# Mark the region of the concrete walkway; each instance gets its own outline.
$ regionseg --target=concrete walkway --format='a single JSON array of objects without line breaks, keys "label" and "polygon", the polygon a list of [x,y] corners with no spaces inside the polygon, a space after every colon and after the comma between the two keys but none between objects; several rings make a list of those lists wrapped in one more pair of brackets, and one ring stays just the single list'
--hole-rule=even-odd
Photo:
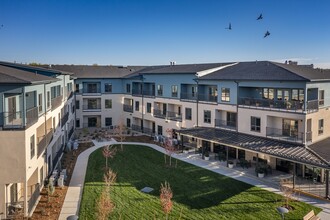
[{"label": "concrete walkway", "polygon": [[[78,215],[85,176],[89,155],[94,151],[99,148],[110,144],[119,143],[114,140],[107,142],[99,142],[93,141],[94,147],[88,149],[79,155],[73,173],[71,180],[60,215],[59,220],[65,220],[69,216],[74,214]],[[257,178],[256,176],[240,171],[222,166],[219,161],[208,161],[202,160],[200,156],[196,154],[185,154],[173,154],[172,157],[186,162],[212,171],[235,179],[264,189],[276,193],[281,194],[277,184],[266,178]],[[297,195],[296,199],[324,209],[318,216],[322,219],[330,219],[330,202],[325,201],[305,196]],[[163,153],[165,152],[164,148],[158,146],[153,144],[134,142],[124,142],[124,144],[140,145],[147,146]]]}]

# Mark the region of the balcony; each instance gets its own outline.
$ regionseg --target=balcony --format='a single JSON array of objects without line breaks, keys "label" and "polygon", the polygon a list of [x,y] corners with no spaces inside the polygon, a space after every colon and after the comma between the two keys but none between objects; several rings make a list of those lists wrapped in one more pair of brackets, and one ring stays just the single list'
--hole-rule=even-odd
[{"label": "balcony", "polygon": [[69,131],[68,136],[68,138],[69,140],[74,132],[74,127],[72,127]]},{"label": "balcony", "polygon": [[61,119],[61,123],[62,127],[65,125],[68,120],[69,116],[69,112],[65,113],[63,117]]},{"label": "balcony", "polygon": [[218,97],[217,95],[205,94],[198,94],[198,101],[203,102],[217,102]]},{"label": "balcony", "polygon": [[277,109],[291,111],[303,111],[303,102],[297,101],[291,101],[293,100],[287,101],[278,100],[264,99],[250,98],[246,97],[242,97],[240,98],[239,99],[239,105],[243,105],[251,107],[264,108],[273,109]]},{"label": "balcony", "polygon": [[153,112],[153,116],[159,118],[164,118],[162,119],[166,118],[166,113],[164,114],[162,110],[156,109],[154,109]]},{"label": "balcony", "polygon": [[28,211],[29,213],[33,210],[32,209],[36,204],[38,197],[39,199],[40,193],[40,187],[38,183],[37,184],[30,186],[28,186],[32,192],[28,201]]},{"label": "balcony", "polygon": [[266,127],[266,136],[270,138],[275,139],[292,142],[300,143],[304,143],[304,134],[303,132],[299,132],[293,129],[283,129],[268,127]]},{"label": "balcony", "polygon": [[101,111],[101,103],[97,103],[99,104],[87,105],[83,105],[83,110],[86,111]]},{"label": "balcony", "polygon": [[153,133],[151,128],[143,127],[143,128],[139,125],[132,124],[131,128],[134,132],[135,131],[151,135],[154,135],[154,133]]},{"label": "balcony", "polygon": [[312,101],[308,101],[307,104],[307,111],[310,112],[314,112],[318,111],[320,103],[320,101],[318,100],[310,100]]},{"label": "balcony", "polygon": [[23,123],[22,112],[20,111],[16,112],[3,112],[3,127],[6,128],[21,128],[23,127]]},{"label": "balcony", "polygon": [[182,93],[181,91],[180,95],[180,99],[184,100],[195,101],[197,100],[197,94],[195,93]]},{"label": "balcony", "polygon": [[178,121],[182,121],[182,115],[177,112],[167,111],[167,116],[165,117],[169,120]]},{"label": "balcony", "polygon": [[29,127],[38,121],[38,107],[34,107],[32,108],[27,110],[26,113],[26,125],[27,129]]},{"label": "balcony", "polygon": [[62,95],[60,96],[58,96],[52,99],[51,102],[51,108],[52,112],[54,110],[61,105],[63,97]]},{"label": "balcony", "polygon": [[132,114],[133,110],[133,106],[131,105],[124,104],[123,107],[123,111],[126,112],[131,112]]},{"label": "balcony", "polygon": [[215,127],[223,128],[225,129],[236,130],[236,121],[230,121],[218,119],[215,119]]},{"label": "balcony", "polygon": [[73,97],[73,92],[72,91],[68,91],[67,95],[67,99],[71,99],[69,98]]},{"label": "balcony", "polygon": [[37,151],[38,159],[42,153],[51,141],[53,137],[53,131],[51,128],[48,133],[46,133],[48,134],[40,137],[39,138],[39,143],[37,145]]},{"label": "balcony", "polygon": [[132,95],[135,96],[140,96],[144,95],[145,96],[154,97],[155,95],[155,91],[151,89],[145,89],[144,88],[143,93],[142,95],[142,90],[140,89],[133,89],[132,91]]},{"label": "balcony", "polygon": [[59,159],[63,152],[64,148],[64,144],[62,144],[62,145],[58,151],[57,152],[55,156],[53,154],[53,164],[52,162],[54,168],[55,166],[56,168],[56,165],[59,160]]}]

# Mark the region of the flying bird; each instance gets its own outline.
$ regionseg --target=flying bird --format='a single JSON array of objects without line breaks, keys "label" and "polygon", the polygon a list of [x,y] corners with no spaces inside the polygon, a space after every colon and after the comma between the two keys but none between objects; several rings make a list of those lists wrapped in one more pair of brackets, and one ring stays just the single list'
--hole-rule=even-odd
[{"label": "flying bird", "polygon": [[263,15],[261,13],[257,19],[258,20],[259,20],[263,19]]},{"label": "flying bird", "polygon": [[224,29],[232,30],[231,23],[228,24],[230,25],[226,28]]},{"label": "flying bird", "polygon": [[270,35],[270,31],[269,33],[268,29],[264,36],[264,38],[265,38]]}]

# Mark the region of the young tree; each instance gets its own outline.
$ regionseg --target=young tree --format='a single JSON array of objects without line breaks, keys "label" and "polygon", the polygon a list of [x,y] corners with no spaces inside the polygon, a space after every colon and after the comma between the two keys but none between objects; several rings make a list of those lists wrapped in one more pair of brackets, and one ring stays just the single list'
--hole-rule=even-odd
[{"label": "young tree", "polygon": [[124,124],[122,120],[120,120],[120,122],[118,126],[116,126],[114,130],[114,135],[115,133],[118,137],[120,142],[121,142],[120,146],[121,144],[121,151],[123,151],[123,146],[122,142],[124,141],[126,136],[125,135],[127,132],[127,128]]},{"label": "young tree", "polygon": [[166,214],[166,220],[168,219],[168,215],[171,211],[173,207],[173,204],[171,200],[173,196],[172,189],[171,191],[170,185],[169,183],[165,181],[164,186],[161,182],[160,193],[160,200],[163,212]]},{"label": "young tree", "polygon": [[103,155],[106,159],[106,170],[108,170],[108,158],[113,158],[115,156],[116,152],[116,148],[112,146],[108,145],[103,147],[103,152],[102,150]]},{"label": "young tree", "polygon": [[166,132],[168,137],[166,137],[164,144],[165,154],[166,152],[165,157],[165,165],[166,163],[166,155],[168,155],[170,160],[169,161],[169,166],[173,165],[171,164],[172,154],[175,153],[175,149],[176,150],[174,146],[173,145],[173,129],[167,129]]},{"label": "young tree", "polygon": [[295,193],[293,188],[292,188],[287,184],[290,184],[288,180],[282,179],[280,182],[280,189],[283,195],[285,202],[285,206],[288,210],[290,208],[289,203],[293,198]]}]

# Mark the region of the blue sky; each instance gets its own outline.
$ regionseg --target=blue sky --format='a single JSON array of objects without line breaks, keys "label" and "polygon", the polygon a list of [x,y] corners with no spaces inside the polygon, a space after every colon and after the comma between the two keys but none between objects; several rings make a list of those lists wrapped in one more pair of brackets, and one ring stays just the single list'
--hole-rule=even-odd
[{"label": "blue sky", "polygon": [[[188,63],[200,63],[238,61],[270,60],[282,62],[289,59],[298,61],[301,65],[313,63],[316,67],[330,68],[330,0],[192,0],[92,0],[88,1],[82,0],[0,0],[0,60],[27,63],[31,62],[61,64],[96,64],[129,65],[146,65],[167,64],[171,61],[175,61],[179,64]],[[271,34],[268,38],[263,38],[264,34],[268,30]],[[230,21],[232,25],[232,30],[225,29]],[[256,19],[261,12],[264,18],[258,21]]]}]

